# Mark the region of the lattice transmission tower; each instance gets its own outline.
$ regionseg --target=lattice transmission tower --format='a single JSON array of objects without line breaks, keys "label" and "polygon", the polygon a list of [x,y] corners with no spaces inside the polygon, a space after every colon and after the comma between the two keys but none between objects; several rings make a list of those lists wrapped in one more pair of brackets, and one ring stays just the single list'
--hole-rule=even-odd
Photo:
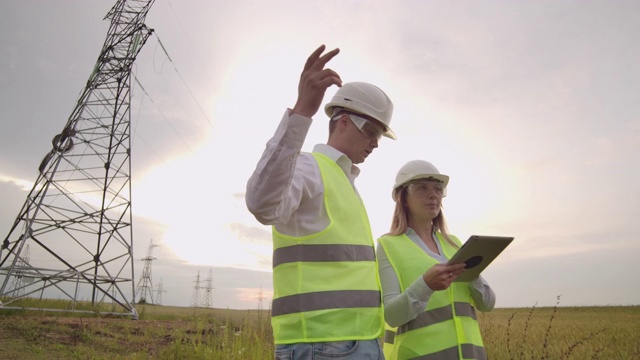
[{"label": "lattice transmission tower", "polygon": [[213,280],[212,269],[210,269],[209,273],[209,277],[207,278],[205,282],[204,293],[203,306],[207,308],[208,308],[212,307],[213,293],[214,288],[213,285]]},{"label": "lattice transmission tower", "polygon": [[143,269],[136,291],[135,299],[138,299],[136,303],[144,303],[155,304],[154,299],[151,266],[152,268],[152,261],[157,259],[152,256],[152,251],[154,247],[159,246],[153,244],[153,238],[150,242],[146,258],[141,259],[144,261],[144,265]]},{"label": "lattice transmission tower", "polygon": [[259,292],[258,297],[258,299],[257,297],[258,303],[257,310],[262,310],[264,296],[263,298],[263,290],[261,285]]},{"label": "lattice transmission tower", "polygon": [[201,298],[200,300],[201,295],[200,290],[201,290],[200,279],[200,272],[198,271],[194,288],[192,294],[191,303],[191,307],[199,307],[201,302]]},{"label": "lattice transmission tower", "polygon": [[[94,308],[98,304],[109,302],[113,314],[137,316],[132,300],[134,293],[133,241],[131,203],[131,141],[130,136],[131,68],[139,52],[153,31],[143,23],[154,0],[118,0],[105,17],[110,23],[106,39],[94,68],[73,110],[61,132],[53,137],[51,150],[41,161],[35,183],[0,249],[0,295],[5,301],[0,308],[21,308],[19,299],[37,294],[42,298],[69,299],[74,305],[66,311],[82,312],[85,300]],[[35,279],[23,289],[22,296],[15,297],[17,290],[8,286],[18,274]],[[31,258],[19,274],[18,263],[25,260],[21,255],[30,244]],[[47,310],[47,305],[32,308]]]},{"label": "lattice transmission tower", "polygon": [[156,288],[156,296],[155,300],[156,300],[155,304],[158,305],[162,305],[162,295],[164,292],[168,292],[165,290],[163,290],[163,286],[162,277]]}]

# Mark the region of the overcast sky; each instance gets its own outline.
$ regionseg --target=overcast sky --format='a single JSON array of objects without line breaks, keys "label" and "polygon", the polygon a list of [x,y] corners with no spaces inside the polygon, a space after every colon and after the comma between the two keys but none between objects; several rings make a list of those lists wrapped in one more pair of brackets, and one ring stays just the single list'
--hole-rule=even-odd
[{"label": "overcast sky", "polygon": [[[636,1],[293,1],[234,1],[156,0],[145,23],[155,30],[134,64],[134,75],[145,90],[134,84],[132,103],[132,143],[134,231],[136,278],[140,276],[150,240],[154,240],[153,284],[163,282],[162,304],[189,306],[198,271],[203,279],[213,274],[213,307],[256,308],[262,291],[264,308],[271,299],[271,229],[258,223],[244,207],[245,184],[286,108],[295,104],[299,75],[307,56],[321,44],[342,50],[329,64],[345,81],[370,81],[385,90],[396,106],[392,123],[398,141],[384,140],[363,165],[357,184],[368,210],[375,238],[388,230],[393,206],[390,194],[396,172],[407,160],[427,159],[452,178],[444,205],[450,231],[464,241],[472,234],[514,235],[514,243],[486,270],[484,276],[497,293],[497,307],[554,305],[561,294],[561,305],[640,305],[640,273],[635,267],[640,251],[640,66],[640,3]],[[1,0],[0,31],[0,237],[5,238],[35,180],[40,161],[51,148],[51,138],[62,130],[95,64],[110,24],[103,19],[115,1],[38,1]],[[316,116],[303,150],[327,139],[327,117],[320,111]],[[330,87],[325,102],[337,91]]]}]

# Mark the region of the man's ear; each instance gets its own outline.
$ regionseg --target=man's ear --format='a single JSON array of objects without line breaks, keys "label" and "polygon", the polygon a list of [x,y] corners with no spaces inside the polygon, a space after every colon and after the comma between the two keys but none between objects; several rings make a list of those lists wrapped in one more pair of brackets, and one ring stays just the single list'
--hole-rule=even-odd
[{"label": "man's ear", "polygon": [[342,114],[338,120],[336,120],[340,123],[338,123],[339,127],[343,132],[347,130],[346,129],[350,120],[349,116],[346,114]]},{"label": "man's ear", "polygon": [[347,122],[351,120],[347,114],[343,114],[335,118],[335,120],[330,120],[335,122],[330,130],[329,138],[328,140],[328,144],[338,149],[342,148],[340,144],[344,141],[344,140],[348,125]]}]

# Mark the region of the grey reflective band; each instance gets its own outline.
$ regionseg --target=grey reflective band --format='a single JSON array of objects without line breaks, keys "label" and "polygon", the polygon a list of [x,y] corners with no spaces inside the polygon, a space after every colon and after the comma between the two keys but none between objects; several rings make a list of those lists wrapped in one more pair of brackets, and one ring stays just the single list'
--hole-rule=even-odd
[{"label": "grey reflective band", "polygon": [[300,262],[330,262],[353,261],[375,261],[375,253],[373,247],[368,245],[352,245],[332,244],[328,245],[307,244],[303,245],[297,245],[279,248],[273,251],[273,268],[283,263]]},{"label": "grey reflective band", "polygon": [[387,330],[385,330],[384,337],[384,343],[390,344],[394,344],[395,338],[395,331]]},{"label": "grey reflective band", "polygon": [[272,316],[276,316],[304,312],[319,310],[349,308],[376,308],[381,306],[381,299],[380,292],[376,290],[342,290],[340,291],[329,291],[299,294],[274,299],[272,305]]},{"label": "grey reflective band", "polygon": [[[413,360],[432,360],[449,359],[460,358],[458,351],[458,347],[456,346],[433,353],[413,358]],[[487,360],[485,349],[482,347],[471,344],[461,344],[462,352],[462,358],[466,359]]]},{"label": "grey reflective band", "polygon": [[[428,326],[445,321],[453,319],[453,314],[451,306],[447,304],[447,306],[426,311],[420,314],[413,320],[397,328],[397,334],[402,334],[409,331]],[[476,315],[475,310],[469,303],[461,302],[454,302],[455,311],[457,316],[465,316],[470,317],[476,320]]]},{"label": "grey reflective band", "polygon": [[471,344],[461,344],[462,352],[462,357],[468,359],[473,359],[486,360],[487,358],[486,352],[484,348],[484,347],[479,346]]},{"label": "grey reflective band", "polygon": [[475,310],[469,303],[463,302],[455,302],[454,305],[456,316],[463,316],[470,317],[475,320],[477,320],[477,318]]}]

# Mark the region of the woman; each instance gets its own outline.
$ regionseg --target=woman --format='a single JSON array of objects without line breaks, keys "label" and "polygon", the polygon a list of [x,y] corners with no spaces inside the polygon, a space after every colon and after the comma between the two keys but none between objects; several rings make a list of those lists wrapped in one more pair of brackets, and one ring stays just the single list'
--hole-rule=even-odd
[{"label": "woman", "polygon": [[448,234],[442,208],[442,200],[445,196],[449,177],[440,173],[431,163],[421,160],[415,160],[407,163],[399,170],[391,196],[396,203],[390,232],[378,239],[377,249],[387,329],[385,336],[384,351],[387,359],[410,359],[418,357],[432,359],[487,359],[475,313],[475,309],[485,312],[493,309],[496,295],[482,277],[468,282],[453,282],[464,270],[464,264],[445,265],[462,244],[455,236]]}]

